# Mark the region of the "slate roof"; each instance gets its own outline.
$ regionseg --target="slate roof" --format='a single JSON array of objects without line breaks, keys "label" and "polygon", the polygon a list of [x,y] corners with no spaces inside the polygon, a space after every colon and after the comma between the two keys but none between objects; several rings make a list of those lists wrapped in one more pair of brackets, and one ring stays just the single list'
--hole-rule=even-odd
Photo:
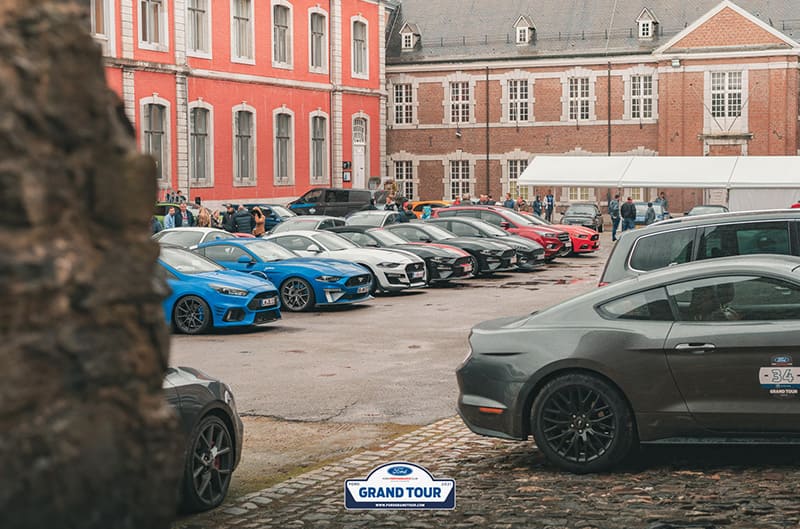
[{"label": "slate roof", "polygon": [[[534,58],[650,53],[719,4],[721,0],[615,0],[601,0],[403,0],[387,26],[387,63],[391,65],[478,60]],[[800,0],[733,0],[737,5],[794,40],[800,40]],[[646,6],[659,21],[658,36],[650,41],[639,40],[636,19]],[[536,28],[536,40],[528,45],[516,45],[513,25],[521,15],[530,16]],[[417,25],[421,35],[421,44],[412,51],[401,52],[399,30],[406,22]],[[613,12],[613,24],[608,32]]]}]

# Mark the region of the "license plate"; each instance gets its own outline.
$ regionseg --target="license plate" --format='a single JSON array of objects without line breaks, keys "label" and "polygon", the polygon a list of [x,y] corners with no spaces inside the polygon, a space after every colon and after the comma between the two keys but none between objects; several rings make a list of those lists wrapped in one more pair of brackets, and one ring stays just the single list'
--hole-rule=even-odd
[{"label": "license plate", "polygon": [[517,261],[517,256],[515,255],[510,258],[510,262],[511,264],[515,264]]},{"label": "license plate", "polygon": [[571,248],[572,246],[571,242],[566,242],[564,246],[567,248]]},{"label": "license plate", "polygon": [[473,269],[473,267],[471,263],[466,263],[468,264],[463,265],[465,272],[471,272]]},{"label": "license plate", "polygon": [[271,297],[273,298],[262,298],[260,301],[260,305],[261,307],[274,306],[277,298]]},{"label": "license plate", "polygon": [[793,367],[775,366],[773,367],[761,367],[759,371],[759,381],[762,387],[767,388],[800,388],[800,367]]},{"label": "license plate", "polygon": [[424,271],[416,271],[412,273],[412,278],[422,278],[424,275]]},{"label": "license plate", "polygon": [[369,287],[365,286],[363,286],[358,288],[357,293],[360,294],[366,293],[369,291]]}]

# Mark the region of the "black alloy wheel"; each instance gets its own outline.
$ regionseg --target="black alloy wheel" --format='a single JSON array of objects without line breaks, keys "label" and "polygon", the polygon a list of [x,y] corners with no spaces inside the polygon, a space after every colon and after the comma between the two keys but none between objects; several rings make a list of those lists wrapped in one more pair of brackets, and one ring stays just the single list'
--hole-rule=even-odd
[{"label": "black alloy wheel", "polygon": [[226,423],[217,416],[209,415],[202,419],[195,429],[188,452],[183,481],[183,509],[189,512],[194,512],[211,509],[221,504],[227,493],[234,467],[235,457],[231,435]]},{"label": "black alloy wheel", "polygon": [[307,281],[301,278],[293,277],[286,280],[281,286],[280,291],[282,306],[288,310],[294,312],[306,311],[315,305],[315,298],[313,289]]},{"label": "black alloy wheel", "polygon": [[209,305],[202,298],[191,295],[181,298],[175,305],[173,311],[173,322],[175,326],[181,333],[188,334],[198,334],[208,331],[212,324],[212,315]]},{"label": "black alloy wheel", "polygon": [[558,467],[576,473],[598,472],[609,468],[623,460],[631,450],[635,439],[632,414],[624,397],[613,387],[601,378],[585,374],[572,373],[560,376],[547,383],[534,400],[531,415],[533,432],[537,445],[548,459]]},{"label": "black alloy wheel", "polygon": [[472,273],[473,277],[477,277],[483,273],[480,269],[478,260],[474,255],[470,255],[470,262],[472,266]]}]

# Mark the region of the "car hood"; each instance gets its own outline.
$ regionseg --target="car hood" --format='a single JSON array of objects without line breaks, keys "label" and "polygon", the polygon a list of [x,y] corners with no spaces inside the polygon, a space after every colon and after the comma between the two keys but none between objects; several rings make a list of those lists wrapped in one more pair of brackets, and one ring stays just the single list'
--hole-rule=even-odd
[{"label": "car hood", "polygon": [[420,259],[408,253],[401,251],[393,251],[384,249],[364,248],[349,249],[330,251],[329,255],[335,258],[339,258],[355,262],[361,261],[376,264],[383,262],[394,262],[408,264],[421,261]]},{"label": "car hood", "polygon": [[366,271],[362,267],[350,261],[336,259],[316,258],[305,258],[300,257],[265,263],[270,266],[289,267],[299,268],[317,273],[337,275],[346,274],[351,274],[355,275],[362,274]]},{"label": "car hood", "polygon": [[431,257],[437,257],[452,258],[457,257],[452,250],[432,245],[421,243],[408,243],[406,244],[396,244],[388,248],[392,249],[403,250],[424,258]]},{"label": "car hood", "polygon": [[440,241],[438,241],[444,244],[451,244],[463,247],[467,247],[480,250],[482,249],[501,250],[505,250],[509,248],[508,245],[496,242],[489,239],[476,237],[457,237]]},{"label": "car hood", "polygon": [[419,246],[427,248],[437,248],[445,251],[447,255],[445,256],[454,257],[462,257],[469,256],[469,253],[455,246],[439,243],[408,242],[408,244],[415,246]]},{"label": "car hood", "polygon": [[209,282],[243,289],[260,291],[267,290],[275,290],[275,286],[270,282],[262,278],[249,274],[237,271],[224,270],[224,271],[209,272],[191,275],[190,277],[203,278]]},{"label": "car hood", "polygon": [[531,251],[544,248],[540,244],[530,239],[516,235],[508,235],[510,236],[491,238],[492,241],[516,247],[522,247],[529,251]]},{"label": "car hood", "polygon": [[566,232],[573,236],[580,234],[587,235],[593,235],[597,233],[596,231],[582,226],[570,225],[565,225],[559,224],[557,225],[553,225],[553,227]]}]

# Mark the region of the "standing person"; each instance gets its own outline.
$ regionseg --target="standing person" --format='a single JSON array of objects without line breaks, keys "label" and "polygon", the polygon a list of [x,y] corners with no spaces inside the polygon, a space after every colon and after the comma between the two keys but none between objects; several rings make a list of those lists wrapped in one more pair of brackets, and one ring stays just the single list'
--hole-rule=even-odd
[{"label": "standing person", "polygon": [[516,209],[516,202],[512,197],[510,193],[506,193],[506,197],[503,203],[503,206],[507,208],[512,210]]},{"label": "standing person", "polygon": [[420,218],[423,220],[431,219],[432,209],[430,205],[425,205],[424,207],[423,205],[423,210],[422,214]]},{"label": "standing person", "polygon": [[456,196],[452,203],[453,206],[457,206],[461,205],[461,198],[457,196]]},{"label": "standing person", "polygon": [[646,211],[644,222],[646,226],[655,222],[656,216],[655,211],[653,207],[653,203],[648,201],[648,207]]},{"label": "standing person", "polygon": [[667,213],[668,211],[668,202],[666,197],[665,192],[662,191],[659,196],[656,200],[655,202],[656,204],[660,204],[664,212]]},{"label": "standing person", "polygon": [[257,206],[253,208],[253,213],[254,227],[252,232],[254,236],[259,237],[265,233],[265,222],[266,218],[261,209]]},{"label": "standing person", "polygon": [[471,205],[471,201],[470,194],[468,193],[464,193],[461,199],[462,203],[469,205]]},{"label": "standing person", "polygon": [[798,201],[790,206],[790,208],[795,209],[799,209],[800,207],[800,199],[798,199]]},{"label": "standing person", "polygon": [[211,227],[211,214],[209,210],[205,207],[201,207],[196,219],[196,225],[199,227]]},{"label": "standing person", "polygon": [[636,209],[631,197],[627,197],[626,202],[621,206],[620,211],[622,219],[622,232],[636,228],[635,227]]},{"label": "standing person", "polygon": [[164,229],[162,223],[155,217],[157,216],[152,216],[151,219],[151,230],[152,234],[156,234]]},{"label": "standing person", "polygon": [[226,207],[226,211],[222,215],[222,228],[229,232],[236,232],[235,215],[235,211],[233,205],[229,203],[224,205]]},{"label": "standing person", "polygon": [[614,199],[609,202],[608,208],[609,214],[611,218],[612,224],[612,241],[617,241],[617,230],[618,230],[621,218],[620,217],[620,209],[619,194],[615,194]]},{"label": "standing person", "polygon": [[177,190],[173,198],[174,202],[178,203],[179,204],[183,203],[187,201],[186,197],[182,195],[182,191],[181,190]]},{"label": "standing person", "polygon": [[254,226],[253,225],[253,218],[249,211],[244,206],[240,204],[234,216],[235,232],[242,233],[252,234]]},{"label": "standing person", "polygon": [[175,227],[175,219],[176,211],[174,207],[170,206],[167,213],[164,217],[164,229],[170,229]]},{"label": "standing person", "polygon": [[385,210],[397,210],[397,205],[395,202],[395,195],[391,194],[387,196],[386,201],[384,207]]},{"label": "standing person", "polygon": [[220,216],[220,212],[219,211],[215,209],[211,214],[211,227],[218,229],[222,229],[222,220]]},{"label": "standing person", "polygon": [[175,227],[190,227],[195,225],[194,215],[188,209],[185,201],[180,203],[179,210],[174,217]]},{"label": "standing person", "polygon": [[541,217],[542,213],[543,204],[539,195],[536,195],[534,200],[532,204],[533,212],[536,215]]},{"label": "standing person", "polygon": [[524,198],[519,198],[517,202],[517,209],[520,211],[527,211],[528,205]]},{"label": "standing person", "polygon": [[546,217],[545,217],[548,222],[552,222],[552,216],[555,204],[554,195],[552,194],[552,190],[549,190],[544,202]]}]

